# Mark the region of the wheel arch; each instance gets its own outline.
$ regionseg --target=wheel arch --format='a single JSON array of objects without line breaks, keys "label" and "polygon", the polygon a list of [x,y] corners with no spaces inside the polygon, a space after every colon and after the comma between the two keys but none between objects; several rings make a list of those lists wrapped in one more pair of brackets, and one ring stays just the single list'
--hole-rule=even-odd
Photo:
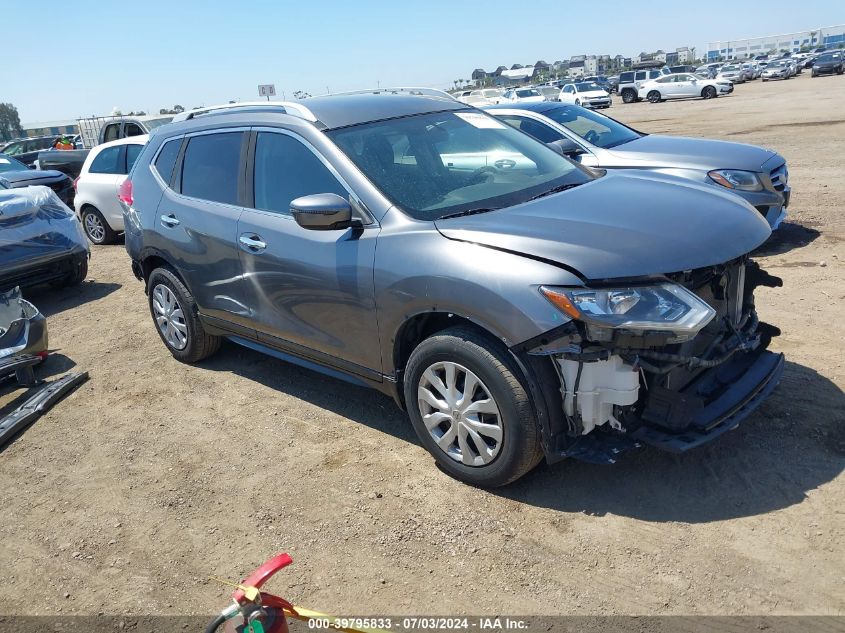
[{"label": "wheel arch", "polygon": [[139,265],[146,290],[150,274],[157,268],[166,268],[173,274],[190,290],[183,275],[181,275],[177,268],[165,254],[157,250],[150,250],[143,253],[139,261]]}]

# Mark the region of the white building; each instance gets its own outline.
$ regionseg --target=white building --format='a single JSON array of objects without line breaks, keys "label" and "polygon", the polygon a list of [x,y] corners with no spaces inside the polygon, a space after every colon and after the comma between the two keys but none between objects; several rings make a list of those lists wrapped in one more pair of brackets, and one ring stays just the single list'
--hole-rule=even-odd
[{"label": "white building", "polygon": [[797,52],[806,47],[811,49],[819,47],[836,48],[845,43],[845,24],[797,32],[760,37],[708,42],[706,54],[708,61],[719,59],[733,59],[751,57],[761,54],[784,51]]}]

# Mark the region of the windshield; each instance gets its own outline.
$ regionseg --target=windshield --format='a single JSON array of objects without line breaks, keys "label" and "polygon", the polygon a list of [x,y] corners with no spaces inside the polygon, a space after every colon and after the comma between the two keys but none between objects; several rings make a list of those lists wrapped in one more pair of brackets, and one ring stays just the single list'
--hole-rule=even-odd
[{"label": "windshield", "polygon": [[577,92],[583,92],[603,90],[597,83],[593,82],[583,82],[575,84]]},{"label": "windshield", "polygon": [[738,68],[737,66],[730,65],[722,67],[722,72],[736,71]]},{"label": "windshield", "polygon": [[539,92],[535,89],[524,89],[520,90],[517,90],[516,93],[518,97],[523,98],[541,96]]},{"label": "windshield", "polygon": [[640,134],[609,117],[587,109],[576,106],[565,105],[542,113],[547,117],[571,131],[593,145],[603,148],[610,148],[640,138]]},{"label": "windshield", "polygon": [[830,62],[835,60],[833,59],[835,59],[833,54],[826,54],[819,56],[816,60],[816,62]]},{"label": "windshield", "polygon": [[143,121],[143,124],[148,128],[146,129],[151,130],[162,125],[169,123],[174,119],[171,115],[170,117],[166,117],[148,120]]},{"label": "windshield", "polygon": [[581,184],[592,179],[585,171],[543,144],[488,115],[475,111],[461,111],[424,114],[358,125],[326,132],[337,145],[392,202],[417,220],[433,220],[458,213],[516,205],[560,186]]},{"label": "windshield", "polygon": [[0,173],[14,171],[24,171],[28,169],[26,165],[11,157],[0,153]]}]

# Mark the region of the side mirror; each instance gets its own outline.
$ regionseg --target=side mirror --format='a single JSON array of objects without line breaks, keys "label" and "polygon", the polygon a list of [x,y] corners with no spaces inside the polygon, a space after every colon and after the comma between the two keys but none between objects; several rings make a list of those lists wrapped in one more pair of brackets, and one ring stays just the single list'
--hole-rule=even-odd
[{"label": "side mirror", "polygon": [[34,170],[37,169],[36,165],[33,163],[31,163],[27,165],[27,168],[30,169]]},{"label": "side mirror", "polygon": [[547,146],[562,155],[572,158],[584,153],[584,150],[573,141],[570,139],[565,137],[555,141],[547,143]]},{"label": "side mirror", "polygon": [[296,222],[303,228],[313,230],[339,230],[346,229],[352,226],[360,226],[360,221],[352,219],[352,207],[348,200],[336,194],[330,193],[322,193],[303,196],[291,201],[290,210]]}]

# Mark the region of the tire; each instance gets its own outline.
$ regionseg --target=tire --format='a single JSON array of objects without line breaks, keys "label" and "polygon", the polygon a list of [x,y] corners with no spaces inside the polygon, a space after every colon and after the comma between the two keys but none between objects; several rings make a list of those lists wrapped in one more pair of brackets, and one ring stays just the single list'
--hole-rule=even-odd
[{"label": "tire", "polygon": [[702,98],[707,99],[717,98],[717,94],[716,89],[712,86],[706,86],[702,91]]},{"label": "tire", "polygon": [[631,89],[623,89],[621,94],[623,102],[627,104],[628,103],[632,103],[636,100],[637,96],[636,92]]},{"label": "tire", "polygon": [[659,103],[661,100],[661,94],[655,90],[651,90],[647,95],[647,100],[651,103]]},{"label": "tire", "polygon": [[[405,401],[412,424],[422,444],[432,455],[442,470],[465,483],[483,487],[497,487],[513,482],[533,469],[542,459],[539,432],[533,408],[520,372],[507,350],[497,340],[466,327],[459,326],[445,330],[423,341],[412,353],[406,367],[404,389]],[[452,365],[453,387],[461,390],[460,398],[450,403],[442,390],[434,385],[439,379],[441,387],[450,383],[448,365]],[[486,409],[467,416],[461,407],[491,400]],[[465,404],[464,390],[469,379],[478,380],[469,404]],[[435,407],[430,400],[421,400],[422,389],[427,389],[444,407]],[[435,416],[435,421],[429,420],[429,429],[422,415]],[[479,432],[480,423],[487,427],[488,432]],[[437,441],[449,442],[444,450]],[[461,424],[453,422],[457,415]],[[491,406],[497,413],[490,413]]]},{"label": "tire", "polygon": [[[185,363],[194,363],[209,357],[219,350],[222,342],[220,337],[206,333],[198,317],[196,303],[190,291],[172,271],[166,268],[157,268],[149,276],[147,284],[149,309],[155,326],[161,339],[175,359]],[[164,300],[172,297],[174,303]]]},{"label": "tire", "polygon": [[113,244],[117,237],[117,233],[111,228],[102,215],[94,206],[84,206],[81,213],[81,218],[84,231],[89,241],[96,245]]},{"label": "tire", "polygon": [[575,105],[580,106],[581,104],[580,100],[578,99],[575,100]]}]

